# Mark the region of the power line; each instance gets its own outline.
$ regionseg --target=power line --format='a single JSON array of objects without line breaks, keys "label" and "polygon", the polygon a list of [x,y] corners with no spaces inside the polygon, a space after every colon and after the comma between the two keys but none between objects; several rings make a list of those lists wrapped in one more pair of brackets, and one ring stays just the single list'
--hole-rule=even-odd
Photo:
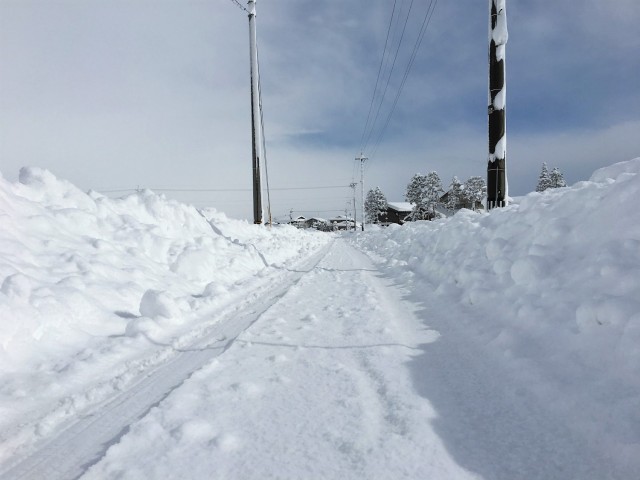
[{"label": "power line", "polygon": [[238,0],[231,0],[233,4],[234,3],[237,6],[242,10],[248,13],[250,12],[243,6],[243,5],[238,2]]},{"label": "power line", "polygon": [[405,84],[427,29],[429,25],[437,4],[437,0],[431,0],[426,12],[415,44],[400,85],[397,92],[391,109],[388,115],[371,155],[373,157],[376,153],[392,117]]},{"label": "power line", "polygon": [[373,93],[370,104],[369,110],[365,124],[362,134],[360,142],[360,149],[363,150],[363,143],[364,137],[368,127],[371,114],[381,74],[384,61],[386,55],[387,47],[392,25],[396,7],[397,0],[394,0],[392,12],[389,22],[385,43],[381,60],[375,84]]},{"label": "power line", "polygon": [[334,186],[328,186],[306,187],[297,187],[275,188],[271,189],[274,190],[281,190],[279,191],[288,190],[302,190],[323,189],[327,189],[346,188],[350,188],[349,185],[338,185]]},{"label": "power line", "polygon": [[[386,133],[419,50],[434,13],[438,0],[430,0],[427,7],[414,44],[409,57],[394,98],[386,115],[380,129],[373,134],[383,109],[383,105],[394,70],[399,52],[402,46],[413,5],[413,0],[411,0],[406,17],[402,13],[402,4],[398,10],[395,0],[393,8],[379,70],[374,89],[374,93],[365,125],[365,129],[360,142],[362,152],[366,152],[370,145],[374,145],[369,157],[373,158],[379,147]],[[404,16],[404,23],[389,72],[383,73],[391,56],[388,52],[391,26],[394,25],[394,14],[396,15],[395,27],[396,35],[399,31],[400,18]],[[386,75],[386,82],[379,101],[376,101],[376,93],[380,93],[379,83]],[[375,108],[375,116],[371,122],[371,113]],[[373,137],[375,141],[371,143]]]},{"label": "power line", "polygon": [[331,212],[343,212],[346,210],[344,209],[334,209],[332,210],[294,210],[291,212],[296,213],[318,213],[322,212],[326,213]]},{"label": "power line", "polygon": [[[243,188],[233,189],[225,189],[175,188],[171,187],[165,188],[156,188],[145,187],[141,188],[104,189],[97,189],[96,191],[103,193],[133,192],[145,189],[161,192],[243,192],[252,191],[252,189]],[[272,191],[303,190],[332,189],[347,188],[351,188],[347,185],[334,185],[332,186],[320,186],[298,187],[293,187],[271,188]]]},{"label": "power line", "polygon": [[411,0],[407,14],[404,23],[402,31],[394,57],[391,67],[381,99],[376,110],[376,113],[363,148],[365,151],[367,147],[375,126],[382,106],[384,101],[397,59],[405,34],[407,25],[409,19],[413,4],[414,0]]}]

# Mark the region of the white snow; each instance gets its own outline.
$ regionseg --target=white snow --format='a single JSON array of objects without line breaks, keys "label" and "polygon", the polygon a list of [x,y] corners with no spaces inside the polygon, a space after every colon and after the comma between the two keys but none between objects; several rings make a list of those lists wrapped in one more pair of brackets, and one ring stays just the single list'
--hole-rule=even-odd
[{"label": "white snow", "polygon": [[518,198],[512,206],[483,213],[462,211],[447,219],[336,235],[281,227],[267,228],[229,219],[214,210],[199,211],[147,191],[116,200],[85,192],[41,169],[23,169],[18,183],[0,182],[0,478],[169,478],[309,478],[568,479],[640,479],[640,175],[640,158],[599,170],[587,181]]},{"label": "white snow", "polygon": [[489,161],[492,162],[498,159],[502,159],[506,158],[506,148],[507,140],[506,135],[503,135],[497,143],[495,147],[495,150],[493,154],[489,154]]},{"label": "white snow", "polygon": [[[503,46],[508,42],[508,34],[506,10],[506,0],[494,0],[494,4],[496,5],[497,14],[495,27],[492,29],[490,39],[492,39],[498,47]],[[498,48],[497,53],[497,60],[499,61],[504,59],[504,48]]]},{"label": "white snow", "polygon": [[[31,168],[21,170],[18,183],[12,184],[0,178],[0,387],[0,441],[8,442],[0,449],[0,462],[12,454],[13,444],[39,438],[41,430],[75,414],[85,404],[107,396],[131,378],[134,369],[163,360],[167,352],[154,352],[154,359],[142,358],[139,352],[151,342],[173,342],[202,328],[202,315],[222,308],[243,296],[242,290],[249,290],[269,272],[277,272],[319,248],[328,238],[281,225],[268,229],[229,219],[214,210],[201,211],[146,191],[114,201],[94,192],[87,194],[43,169]],[[32,425],[22,428],[27,414]]]},{"label": "white snow", "polygon": [[501,92],[498,92],[493,100],[493,107],[497,110],[503,110],[506,106],[506,86],[505,86],[499,91]]},{"label": "white snow", "polygon": [[[571,188],[554,189],[520,198],[516,205],[481,215],[463,211],[446,220],[426,222],[367,235],[364,245],[387,265],[387,272],[402,281],[410,281],[416,290],[436,292],[430,310],[444,319],[436,325],[444,325],[480,345],[525,380],[529,389],[581,434],[599,451],[638,474],[640,467],[640,214],[637,204],[640,199],[640,162],[640,158],[596,171],[590,181],[580,182]],[[459,306],[467,313],[453,317]],[[442,305],[444,310],[439,311],[432,305]]]}]

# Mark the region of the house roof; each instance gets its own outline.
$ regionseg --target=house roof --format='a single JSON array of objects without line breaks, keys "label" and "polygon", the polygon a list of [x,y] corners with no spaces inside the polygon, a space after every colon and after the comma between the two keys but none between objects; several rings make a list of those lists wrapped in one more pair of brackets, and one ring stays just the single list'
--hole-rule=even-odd
[{"label": "house roof", "polygon": [[387,202],[389,208],[399,212],[411,212],[413,208],[413,204],[408,202]]}]

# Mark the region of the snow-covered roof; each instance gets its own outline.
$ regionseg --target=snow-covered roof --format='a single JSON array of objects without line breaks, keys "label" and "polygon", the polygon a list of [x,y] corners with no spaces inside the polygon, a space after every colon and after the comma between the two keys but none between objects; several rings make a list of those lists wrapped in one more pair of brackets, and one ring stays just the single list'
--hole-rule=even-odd
[{"label": "snow-covered roof", "polygon": [[411,212],[413,208],[413,204],[409,202],[387,202],[388,205],[391,209],[402,212]]}]

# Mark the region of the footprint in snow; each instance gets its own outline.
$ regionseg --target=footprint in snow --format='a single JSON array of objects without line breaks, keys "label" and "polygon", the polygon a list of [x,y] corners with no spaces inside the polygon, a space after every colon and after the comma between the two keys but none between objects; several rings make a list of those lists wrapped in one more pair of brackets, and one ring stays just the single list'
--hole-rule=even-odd
[{"label": "footprint in snow", "polygon": [[272,355],[268,357],[268,360],[272,362],[273,363],[281,363],[287,361],[288,361],[288,357],[286,355],[282,354],[278,354],[276,355]]}]

